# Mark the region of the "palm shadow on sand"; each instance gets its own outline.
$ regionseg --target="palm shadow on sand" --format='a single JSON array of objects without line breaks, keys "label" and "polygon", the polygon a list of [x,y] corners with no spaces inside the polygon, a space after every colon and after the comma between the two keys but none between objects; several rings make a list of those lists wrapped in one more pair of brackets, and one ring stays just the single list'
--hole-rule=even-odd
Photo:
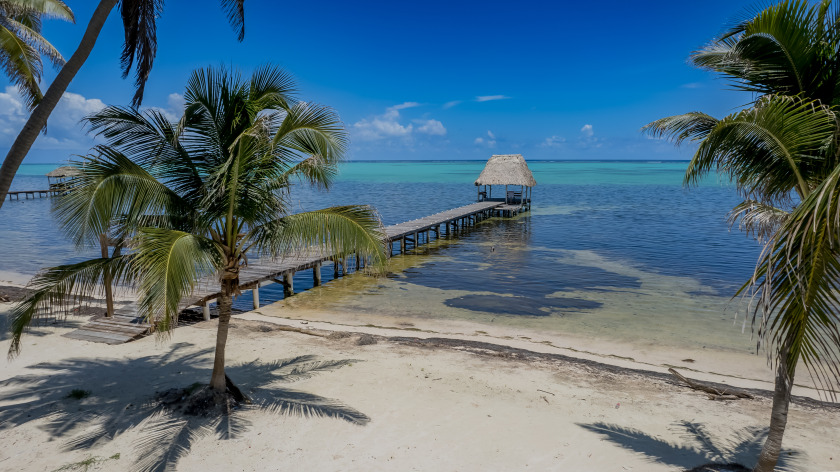
[{"label": "palm shadow on sand", "polygon": [[[674,466],[684,471],[705,464],[736,464],[753,465],[758,457],[768,432],[768,428],[744,428],[733,433],[728,437],[714,438],[701,423],[681,421],[674,425],[681,430],[681,436],[686,440],[681,444],[668,441],[653,436],[636,429],[600,422],[589,424],[577,424],[583,428],[597,434],[625,449],[645,455],[653,461]],[[780,472],[796,472],[804,470],[802,462],[803,454],[798,451],[783,449],[776,470]]]},{"label": "palm shadow on sand", "polygon": [[[38,427],[49,433],[52,439],[63,440],[65,451],[85,450],[105,444],[123,433],[137,432],[140,438],[133,444],[139,460],[130,469],[144,471],[173,470],[180,459],[188,454],[192,444],[200,438],[211,436],[221,439],[230,439],[247,430],[252,425],[240,412],[255,409],[282,415],[337,418],[358,425],[365,425],[371,420],[368,416],[336,400],[288,388],[283,385],[351,364],[357,360],[320,360],[315,356],[308,355],[270,362],[258,361],[227,367],[228,374],[253,401],[225,416],[188,416],[175,411],[156,395],[173,387],[181,388],[209,376],[207,356],[213,349],[193,351],[190,344],[179,343],[163,354],[123,360],[74,358],[30,366],[34,373],[0,381],[0,394],[8,404],[0,408],[0,431],[35,421],[45,421]],[[77,400],[67,395],[73,390],[90,390],[90,396]]]}]

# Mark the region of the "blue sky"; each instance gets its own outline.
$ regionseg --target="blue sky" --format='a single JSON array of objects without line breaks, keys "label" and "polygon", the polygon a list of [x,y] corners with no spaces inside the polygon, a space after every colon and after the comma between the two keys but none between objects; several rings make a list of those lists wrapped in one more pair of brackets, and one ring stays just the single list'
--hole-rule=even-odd
[{"label": "blue sky", "polygon": [[[750,101],[749,95],[728,90],[726,82],[686,64],[689,52],[703,46],[734,19],[755,8],[756,2],[735,0],[695,2],[667,1],[627,2],[476,2],[454,1],[398,2],[287,2],[247,0],[246,7],[246,40],[238,43],[216,1],[169,1],[158,24],[158,55],[146,91],[144,106],[159,107],[176,116],[186,80],[192,69],[226,63],[247,72],[266,61],[283,66],[298,79],[301,98],[336,108],[351,135],[350,159],[485,159],[495,153],[521,153],[528,159],[688,159],[692,149],[677,150],[669,144],[642,136],[639,128],[660,117],[699,109],[719,117]],[[25,163],[59,162],[87,150],[92,143],[76,121],[105,104],[127,104],[133,95],[133,79],[122,79],[118,68],[123,26],[115,11],[107,22],[96,47],[50,120],[47,136],[41,137]],[[47,21],[44,34],[68,58],[77,44],[97,1],[66,0],[77,15],[77,25]],[[0,81],[0,149],[7,149],[26,117],[15,91],[3,77]],[[56,72],[48,69],[45,80],[51,80]]]}]

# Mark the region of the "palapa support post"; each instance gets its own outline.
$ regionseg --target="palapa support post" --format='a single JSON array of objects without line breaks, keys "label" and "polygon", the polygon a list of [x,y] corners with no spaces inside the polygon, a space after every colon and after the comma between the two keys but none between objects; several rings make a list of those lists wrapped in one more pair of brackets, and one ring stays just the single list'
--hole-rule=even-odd
[{"label": "palapa support post", "polygon": [[209,302],[205,301],[202,305],[203,320],[208,321],[212,318],[211,317],[209,303]]},{"label": "palapa support post", "polygon": [[361,264],[360,255],[357,251],[355,254],[355,270],[358,271],[359,271],[361,267],[360,262]]},{"label": "palapa support post", "polygon": [[320,262],[316,262],[314,267],[313,268],[313,285],[316,286],[320,286],[322,282],[321,273],[321,267],[322,263]]},{"label": "palapa support post", "polygon": [[253,299],[253,305],[254,309],[258,309],[260,307],[259,292],[259,281],[255,286],[252,291]]},{"label": "palapa support post", "polygon": [[293,276],[293,272],[287,272],[283,275],[284,297],[289,297],[294,295]]}]

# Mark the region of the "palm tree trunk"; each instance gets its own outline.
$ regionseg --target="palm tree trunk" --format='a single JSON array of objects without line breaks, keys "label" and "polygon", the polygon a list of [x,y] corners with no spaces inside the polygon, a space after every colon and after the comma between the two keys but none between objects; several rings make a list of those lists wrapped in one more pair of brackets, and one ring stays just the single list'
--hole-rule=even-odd
[{"label": "palm tree trunk", "polygon": [[88,57],[109,14],[119,0],[101,0],[93,14],[79,45],[71,57],[61,69],[38,105],[32,112],[29,118],[8,152],[6,157],[0,169],[0,207],[2,207],[14,176],[23,160],[40,133],[44,128],[51,113],[56,106],[71,82]]},{"label": "palm tree trunk", "polygon": [[225,350],[229,327],[232,310],[232,296],[239,280],[222,279],[222,294],[218,297],[217,302],[219,313],[217,335],[214,364],[210,383],[210,387],[218,394],[224,393],[227,388],[225,369]]},{"label": "palm tree trunk", "polygon": [[758,462],[752,472],[774,472],[781,450],[782,440],[786,426],[793,382],[793,375],[788,375],[787,364],[788,366],[787,351],[785,348],[780,356],[775,383],[775,389],[773,400],[771,418],[768,436],[761,451]]},{"label": "palm tree trunk", "polygon": [[[112,287],[113,279],[113,274],[106,268],[103,275],[103,282],[106,301],[106,317],[113,317],[114,313],[114,307]],[[102,258],[109,258],[109,251],[108,238],[106,234],[100,234],[100,246]]]}]

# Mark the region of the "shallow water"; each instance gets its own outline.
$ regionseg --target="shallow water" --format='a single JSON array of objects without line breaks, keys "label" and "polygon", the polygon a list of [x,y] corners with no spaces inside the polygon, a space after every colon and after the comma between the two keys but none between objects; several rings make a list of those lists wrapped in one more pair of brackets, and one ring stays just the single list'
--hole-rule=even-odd
[{"label": "shallow water", "polygon": [[[745,351],[754,346],[747,335],[741,334],[742,316],[733,324],[735,302],[725,311],[736,288],[749,278],[760,249],[755,242],[727,226],[724,215],[739,201],[733,188],[709,177],[702,186],[687,191],[682,185],[685,162],[530,162],[537,184],[533,196],[535,210],[512,219],[489,219],[457,239],[436,242],[415,254],[393,258],[389,276],[380,279],[354,274],[288,299],[289,307],[317,311],[352,311],[409,319],[413,317],[461,320],[515,326],[626,341],[643,345],[652,343]],[[474,181],[484,162],[355,162],[344,165],[340,179],[328,194],[301,187],[293,193],[296,211],[338,204],[367,203],[376,206],[386,226],[475,201]],[[0,209],[1,270],[31,274],[44,266],[83,259],[56,229],[49,216],[49,199],[8,202]],[[12,188],[35,188],[46,184],[41,167],[16,178]],[[282,289],[274,284],[260,289],[262,303],[282,299]],[[311,272],[305,271],[295,276],[296,291],[312,288]],[[248,291],[235,304],[244,310],[252,304]],[[324,268],[325,281],[331,279],[331,271]]]}]

